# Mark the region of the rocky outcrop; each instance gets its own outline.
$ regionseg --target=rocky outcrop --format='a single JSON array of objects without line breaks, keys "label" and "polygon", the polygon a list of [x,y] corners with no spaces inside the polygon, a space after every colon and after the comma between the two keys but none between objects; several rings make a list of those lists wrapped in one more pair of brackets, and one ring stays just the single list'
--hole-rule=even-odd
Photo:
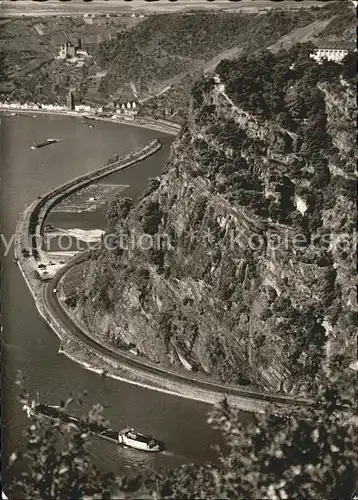
[{"label": "rocky outcrop", "polygon": [[[343,130],[351,118],[352,99],[346,87],[335,76],[334,85],[326,82],[316,83],[301,103],[302,87],[307,84],[307,65],[315,63],[307,58],[304,73],[299,70],[290,73],[291,82],[278,97],[287,117],[278,117],[274,102],[264,110],[257,108],[247,89],[245,100],[230,89],[245,88],[245,74],[233,85],[236,63],[226,63],[218,69],[220,83],[206,77],[194,88],[189,122],[173,145],[165,172],[158,182],[153,183],[136,206],[126,213],[119,211],[113,233],[114,247],[101,249],[88,264],[83,284],[78,291],[77,311],[91,330],[117,346],[134,344],[140,353],[161,364],[204,373],[209,377],[230,383],[252,385],[266,390],[304,393],[313,389],[331,358],[339,351],[351,362],[350,347],[354,338],[356,307],[353,297],[353,266],[352,251],[336,246],[343,232],[351,235],[353,216],[352,186],[346,178],[342,184],[330,172],[328,165],[339,160],[342,169],[344,158],[350,157],[353,145]],[[280,55],[266,63],[276,68],[293,64]],[[310,110],[310,102],[317,103],[315,111]]]}]

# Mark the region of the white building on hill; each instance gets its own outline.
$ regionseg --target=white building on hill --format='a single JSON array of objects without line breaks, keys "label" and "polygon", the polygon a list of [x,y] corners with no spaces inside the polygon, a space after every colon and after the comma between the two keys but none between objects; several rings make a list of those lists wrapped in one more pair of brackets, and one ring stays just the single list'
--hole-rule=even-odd
[{"label": "white building on hill", "polygon": [[334,62],[339,63],[344,59],[353,48],[349,43],[341,42],[320,42],[314,52],[310,54],[310,57],[314,59],[318,62],[322,62],[325,60]]}]

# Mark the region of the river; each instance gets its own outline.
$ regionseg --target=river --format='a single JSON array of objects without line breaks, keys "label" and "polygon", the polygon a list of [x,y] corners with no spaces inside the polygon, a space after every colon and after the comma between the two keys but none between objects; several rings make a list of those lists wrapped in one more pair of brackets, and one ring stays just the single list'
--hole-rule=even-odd
[{"label": "river", "polygon": [[[207,425],[206,421],[209,405],[157,392],[96,375],[58,353],[59,340],[38,314],[29,291],[13,259],[13,248],[6,257],[2,245],[2,294],[1,298],[3,331],[2,348],[3,457],[8,457],[11,452],[22,448],[25,442],[24,432],[29,423],[18,401],[18,389],[15,383],[17,371],[21,369],[29,392],[33,394],[39,389],[42,400],[55,405],[73,393],[89,392],[84,401],[84,412],[96,403],[105,405],[104,416],[109,419],[113,427],[119,428],[130,425],[165,441],[168,451],[163,454],[149,454],[124,449],[103,441],[94,439],[90,444],[91,453],[95,462],[104,470],[110,470],[119,474],[133,469],[137,472],[146,467],[159,469],[193,461],[215,460],[216,454],[211,446],[220,443],[220,436]],[[38,196],[51,188],[102,165],[114,154],[125,154],[157,137],[163,141],[163,149],[142,163],[112,177],[110,181],[131,186],[122,194],[136,196],[146,185],[148,178],[159,174],[164,165],[173,137],[145,129],[99,121],[93,129],[75,118],[45,115],[27,116],[3,116],[1,126],[1,227],[6,241],[10,241],[17,221],[24,208]],[[84,214],[82,218],[71,214],[53,214],[57,224],[64,227],[75,226],[81,221],[82,227],[100,227],[104,220],[99,210],[99,214]],[[64,141],[32,152],[30,148],[34,142],[40,142],[48,137],[62,137]]]}]

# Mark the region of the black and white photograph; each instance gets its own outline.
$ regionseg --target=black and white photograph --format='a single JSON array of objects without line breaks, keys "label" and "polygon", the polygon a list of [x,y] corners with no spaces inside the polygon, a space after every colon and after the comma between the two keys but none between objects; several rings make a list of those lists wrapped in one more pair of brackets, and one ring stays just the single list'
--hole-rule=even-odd
[{"label": "black and white photograph", "polygon": [[357,0],[0,0],[0,220],[1,242],[1,500],[334,500],[358,499],[357,318]]}]

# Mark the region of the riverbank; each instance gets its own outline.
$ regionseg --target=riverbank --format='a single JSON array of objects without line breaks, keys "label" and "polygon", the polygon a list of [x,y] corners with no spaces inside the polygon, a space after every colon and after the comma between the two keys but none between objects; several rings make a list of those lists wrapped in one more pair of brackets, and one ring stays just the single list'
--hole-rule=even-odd
[{"label": "riverbank", "polygon": [[[46,271],[39,270],[39,264],[44,264],[43,261],[50,260],[42,248],[43,236],[43,223],[46,216],[53,206],[65,198],[84,187],[106,176],[129,167],[139,162],[152,155],[161,149],[161,144],[159,140],[155,140],[140,150],[136,151],[113,163],[105,166],[90,173],[78,177],[52,190],[44,195],[38,197],[24,212],[20,218],[15,231],[15,257],[21,267],[29,267],[33,275],[36,271],[42,279],[49,273]],[[28,269],[26,273],[28,279],[31,274]]]},{"label": "riverbank", "polygon": [[[43,232],[43,225],[46,216],[53,206],[63,198],[91,183],[101,178],[134,165],[157,152],[161,147],[161,142],[156,139],[143,148],[122,158],[113,164],[105,166],[88,174],[80,176],[71,181],[64,184],[39,197],[27,207],[20,217],[15,230],[14,251],[14,256],[23,277],[31,293],[40,314],[50,325],[61,339],[66,340],[66,335],[56,323],[50,322],[42,299],[45,282],[64,265],[60,263],[54,263],[50,267],[53,257],[48,255],[42,248]],[[39,265],[45,266],[42,270]]]},{"label": "riverbank", "polygon": [[[120,115],[113,115],[112,117],[93,114],[88,119],[92,121],[102,121],[131,126],[153,130],[171,135],[177,135],[182,127],[176,123],[163,120],[158,120],[136,116],[132,119],[127,119]],[[0,112],[11,115],[19,113],[24,114],[36,115],[37,114],[45,114],[63,116],[78,118],[83,118],[83,112],[59,110],[53,110],[22,108],[5,108],[0,106]]]}]

